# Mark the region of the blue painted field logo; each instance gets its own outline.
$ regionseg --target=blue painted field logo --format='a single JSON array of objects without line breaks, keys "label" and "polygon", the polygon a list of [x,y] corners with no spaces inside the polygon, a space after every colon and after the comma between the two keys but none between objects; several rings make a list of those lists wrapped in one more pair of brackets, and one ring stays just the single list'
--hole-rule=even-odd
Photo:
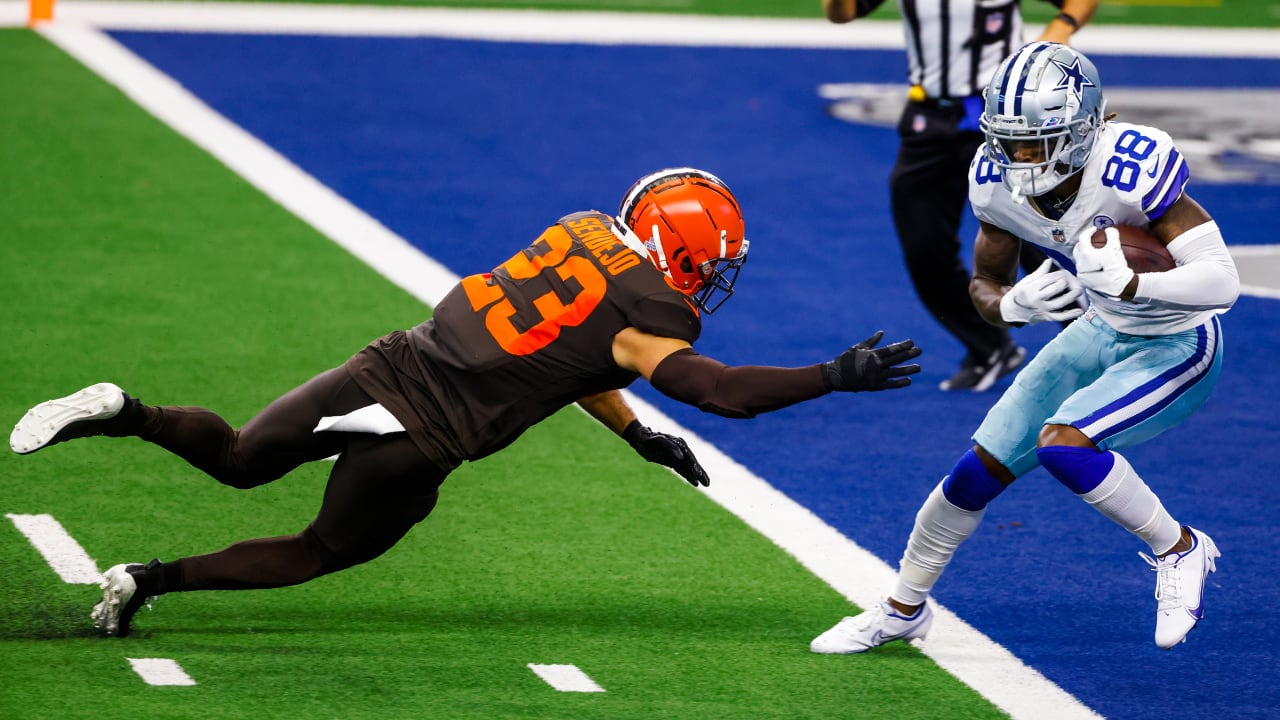
[{"label": "blue painted field logo", "polygon": [[[1225,89],[1131,88],[1108,89],[1108,109],[1119,113],[1119,120],[1144,125],[1154,125],[1169,133],[1188,163],[1194,166],[1197,183],[1280,185],[1280,125],[1274,121],[1280,114],[1280,88]],[[817,90],[820,97],[828,101],[827,112],[837,119],[854,124],[894,128],[902,111],[903,89],[901,85],[874,83],[821,84]]]}]

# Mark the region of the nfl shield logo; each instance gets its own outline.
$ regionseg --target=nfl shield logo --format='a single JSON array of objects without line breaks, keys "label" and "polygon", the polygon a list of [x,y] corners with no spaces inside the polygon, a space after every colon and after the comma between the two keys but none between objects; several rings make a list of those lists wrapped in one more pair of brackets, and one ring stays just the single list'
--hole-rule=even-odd
[{"label": "nfl shield logo", "polygon": [[920,114],[916,114],[913,118],[912,123],[912,130],[916,133],[923,132],[926,126],[926,120],[924,116]]},{"label": "nfl shield logo", "polygon": [[1005,13],[1001,12],[991,13],[986,19],[985,24],[985,31],[989,34],[997,34],[1003,28],[1005,21]]},{"label": "nfl shield logo", "polygon": [[1051,232],[1052,240],[1056,243],[1063,243],[1067,240],[1064,231],[1060,228],[1055,228]]}]

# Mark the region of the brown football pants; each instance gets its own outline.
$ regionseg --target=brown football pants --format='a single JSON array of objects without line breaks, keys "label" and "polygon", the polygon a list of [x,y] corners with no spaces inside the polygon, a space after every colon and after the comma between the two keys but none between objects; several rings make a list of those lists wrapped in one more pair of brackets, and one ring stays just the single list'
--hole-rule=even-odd
[{"label": "brown football pants", "polygon": [[368,561],[384,553],[434,509],[439,487],[448,473],[427,459],[404,432],[385,435],[337,432],[312,432],[322,416],[341,415],[374,403],[341,366],[321,374],[275,400],[238,431],[211,410],[191,407],[144,407],[145,421],[139,437],[165,448],[227,486],[246,489],[272,482],[304,463],[337,456],[317,516],[300,534],[242,541],[212,554],[187,557],[166,565],[158,592],[216,589],[272,588],[293,585]]}]

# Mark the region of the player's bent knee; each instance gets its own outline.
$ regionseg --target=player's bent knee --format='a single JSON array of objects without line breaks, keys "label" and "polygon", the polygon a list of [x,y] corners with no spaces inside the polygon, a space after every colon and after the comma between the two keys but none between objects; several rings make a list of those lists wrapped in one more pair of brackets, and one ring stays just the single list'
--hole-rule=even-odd
[{"label": "player's bent knee", "polygon": [[990,474],[1006,486],[1012,484],[1018,477],[1007,467],[989,451],[980,444],[977,444],[973,447],[972,451]]},{"label": "player's bent knee", "polygon": [[963,510],[975,512],[983,509],[1003,491],[1008,484],[993,475],[974,449],[968,452],[958,461],[941,485],[943,496],[953,505]]},{"label": "player's bent knee", "polygon": [[1040,464],[1061,483],[1078,495],[1084,495],[1100,485],[1109,475],[1117,463],[1118,456],[1111,452],[1104,452],[1092,447],[1082,447],[1070,445],[1049,445],[1038,448],[1036,452]]},{"label": "player's bent knee", "polygon": [[311,578],[317,577],[351,567],[364,561],[351,561],[341,547],[333,547],[318,534],[313,525],[308,525],[302,534],[310,561],[309,565],[313,568]]},{"label": "player's bent knee", "polygon": [[377,526],[345,526],[341,536],[324,538],[310,525],[304,532],[310,545],[311,553],[319,562],[319,575],[332,573],[368,562],[382,555],[397,543],[418,523],[427,517],[436,504],[438,493],[434,491],[415,497],[399,498],[397,506],[384,512]]},{"label": "player's bent knee", "polygon": [[1046,424],[1040,430],[1037,440],[1037,448],[1056,446],[1066,446],[1097,449],[1096,445],[1085,435],[1074,427],[1068,425],[1052,424]]}]

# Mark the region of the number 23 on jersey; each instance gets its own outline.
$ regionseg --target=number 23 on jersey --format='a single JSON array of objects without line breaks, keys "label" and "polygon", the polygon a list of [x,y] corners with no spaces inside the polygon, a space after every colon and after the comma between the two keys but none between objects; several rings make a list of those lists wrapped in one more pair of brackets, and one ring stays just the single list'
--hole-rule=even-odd
[{"label": "number 23 on jersey", "polygon": [[562,327],[580,325],[600,303],[606,293],[607,283],[599,269],[588,258],[568,255],[572,245],[572,239],[562,226],[557,225],[548,229],[533,246],[533,251],[546,249],[536,255],[527,250],[516,254],[495,271],[504,273],[517,282],[534,278],[543,273],[554,273],[553,285],[565,287],[571,278],[581,288],[566,305],[553,289],[535,298],[532,303],[541,319],[526,330],[520,331],[513,322],[517,309],[489,272],[464,278],[460,283],[474,311],[484,314],[484,325],[501,348],[512,355],[525,356],[544,348],[559,337]]}]

